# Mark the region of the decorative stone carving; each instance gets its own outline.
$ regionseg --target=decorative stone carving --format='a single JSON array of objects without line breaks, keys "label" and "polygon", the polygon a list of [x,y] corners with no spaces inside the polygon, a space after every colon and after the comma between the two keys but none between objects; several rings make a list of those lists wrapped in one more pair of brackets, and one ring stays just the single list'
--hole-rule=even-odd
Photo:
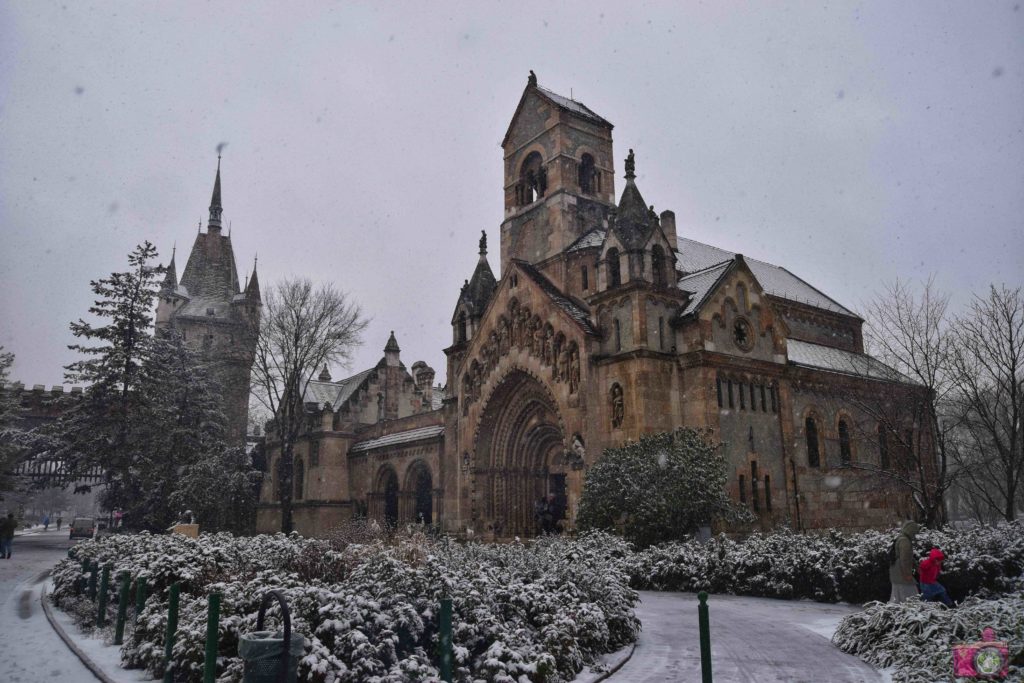
[{"label": "decorative stone carving", "polygon": [[570,350],[569,371],[569,390],[570,394],[574,394],[578,391],[580,383],[580,358],[578,348],[574,342]]},{"label": "decorative stone carving", "polygon": [[620,385],[617,383],[612,385],[611,394],[612,422],[612,428],[621,428],[624,418],[624,396],[623,391]]}]

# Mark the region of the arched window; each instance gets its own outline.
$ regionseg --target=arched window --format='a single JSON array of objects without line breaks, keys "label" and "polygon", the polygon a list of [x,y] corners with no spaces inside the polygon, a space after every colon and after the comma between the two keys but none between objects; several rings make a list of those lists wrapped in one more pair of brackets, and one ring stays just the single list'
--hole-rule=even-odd
[{"label": "arched window", "polygon": [[851,450],[850,438],[848,426],[845,420],[840,420],[838,424],[838,430],[840,450],[840,458],[841,464],[845,466],[850,464],[852,459]]},{"label": "arched window", "polygon": [[302,500],[304,496],[304,481],[305,469],[303,461],[300,459],[295,462],[293,478],[293,500]]},{"label": "arched window", "polygon": [[877,430],[878,434],[878,445],[880,465],[881,469],[889,469],[890,465],[891,465],[890,460],[887,434],[884,425],[880,423]]},{"label": "arched window", "polygon": [[457,335],[456,342],[461,343],[467,341],[467,320],[465,311],[461,311],[458,317],[457,324]]},{"label": "arched window", "polygon": [[651,252],[652,266],[652,281],[655,286],[662,287],[666,286],[665,259],[664,251],[660,245],[654,245]]},{"label": "arched window", "polygon": [[581,192],[587,194],[594,194],[597,189],[596,184],[596,170],[593,156],[588,153],[583,153],[579,164],[578,181]]},{"label": "arched window", "polygon": [[540,153],[535,151],[528,155],[521,166],[519,183],[517,187],[517,199],[519,205],[527,205],[544,196],[547,186],[547,176]]},{"label": "arched window", "polygon": [[814,417],[808,417],[805,422],[805,432],[807,447],[808,465],[812,467],[820,467],[820,460],[818,430]]},{"label": "arched window", "polygon": [[606,254],[607,274],[607,285],[609,288],[621,285],[621,277],[619,251],[615,248],[610,248]]},{"label": "arched window", "polygon": [[620,322],[616,317],[614,324],[615,346],[616,351],[621,351],[622,347],[621,340],[621,327]]},{"label": "arched window", "polygon": [[589,279],[587,266],[581,266],[581,280],[582,290],[586,291],[589,287]]}]

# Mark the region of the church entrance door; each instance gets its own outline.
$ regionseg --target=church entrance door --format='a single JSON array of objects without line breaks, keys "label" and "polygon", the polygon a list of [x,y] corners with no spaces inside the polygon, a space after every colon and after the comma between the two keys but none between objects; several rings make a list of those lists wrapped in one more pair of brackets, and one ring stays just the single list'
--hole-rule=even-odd
[{"label": "church entrance door", "polygon": [[558,465],[565,450],[565,439],[557,407],[549,391],[539,380],[524,372],[514,372],[509,374],[493,392],[481,417],[478,435],[474,474],[480,494],[474,505],[474,515],[485,531],[490,531],[498,538],[536,535],[541,525],[537,512],[539,502],[552,492],[558,500],[565,501],[565,475],[558,472]]}]

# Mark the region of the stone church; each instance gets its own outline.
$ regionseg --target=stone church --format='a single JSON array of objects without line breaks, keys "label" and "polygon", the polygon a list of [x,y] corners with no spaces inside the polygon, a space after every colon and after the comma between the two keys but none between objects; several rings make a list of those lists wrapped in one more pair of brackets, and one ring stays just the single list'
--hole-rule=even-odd
[{"label": "stone church", "polygon": [[247,430],[251,372],[260,320],[261,298],[255,263],[244,287],[240,287],[230,233],[222,235],[222,219],[220,161],[219,156],[206,232],[199,231],[179,283],[173,254],[160,292],[155,322],[158,333],[173,330],[181,334],[188,347],[200,352],[206,361],[213,363],[221,388],[227,420],[227,437],[230,444],[240,446],[245,444]]},{"label": "stone church", "polygon": [[[500,280],[491,268],[485,235],[479,242],[479,260],[455,301],[444,386],[434,385],[435,371],[420,360],[406,368],[393,332],[377,366],[337,381],[325,371],[309,385],[305,398],[309,426],[296,450],[294,489],[295,529],[315,536],[352,517],[366,516],[393,524],[421,521],[455,533],[495,540],[534,534],[533,502],[553,494],[564,512],[563,528],[572,529],[586,473],[605,450],[647,434],[687,426],[711,430],[729,467],[729,495],[755,513],[754,529],[788,523],[798,528],[879,526],[911,513],[906,498],[875,486],[849,464],[889,462],[886,431],[869,421],[854,397],[908,395],[918,390],[864,352],[861,317],[784,268],[688,239],[670,211],[654,212],[636,183],[634,151],[624,155],[624,186],[617,192],[611,123],[584,104],[541,87],[532,73],[503,139],[504,219],[500,228]],[[262,493],[257,528],[269,532],[279,528],[277,452],[272,439],[267,442],[270,468]]]}]

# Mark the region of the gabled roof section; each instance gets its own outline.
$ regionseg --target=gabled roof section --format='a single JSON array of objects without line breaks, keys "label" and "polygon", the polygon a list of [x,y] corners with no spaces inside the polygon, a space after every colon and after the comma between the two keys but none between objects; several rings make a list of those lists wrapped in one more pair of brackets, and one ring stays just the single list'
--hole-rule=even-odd
[{"label": "gabled roof section", "polygon": [[709,297],[711,293],[729,270],[734,261],[726,261],[685,276],[678,281],[678,288],[690,294],[690,298],[679,313],[680,317],[696,313]]},{"label": "gabled roof section", "polygon": [[[786,269],[772,264],[744,256],[745,262],[766,293],[771,296],[856,318],[857,315]],[[689,239],[678,237],[677,268],[688,275],[697,273],[717,264],[734,260],[737,254],[719,248]]]},{"label": "gabled roof section", "polygon": [[909,384],[919,384],[913,380],[871,356],[822,345],[791,339],[787,339],[787,346],[789,363],[793,365],[829,371],[849,375]]},{"label": "gabled roof section", "polygon": [[303,403],[314,403],[321,407],[324,403],[330,403],[333,409],[336,410],[350,399],[355,392],[377,368],[371,368],[336,382],[313,380],[308,383],[303,399]]},{"label": "gabled roof section", "polygon": [[527,86],[525,88],[501,143],[502,148],[507,143],[516,121],[528,96],[533,93],[549,102],[560,109],[596,124],[613,128],[613,124],[597,114],[583,103],[556,93],[548,89],[539,86],[535,75],[531,71]]},{"label": "gabled roof section", "polygon": [[527,262],[515,259],[513,263],[526,275],[538,285],[541,289],[553,302],[559,308],[571,318],[589,335],[597,335],[598,333],[591,323],[589,312],[577,303],[562,293],[554,284]]},{"label": "gabled roof section", "polygon": [[566,248],[566,252],[573,252],[591,248],[596,248],[600,247],[604,240],[607,233],[607,229],[600,227],[595,227],[581,236],[568,247]]}]

